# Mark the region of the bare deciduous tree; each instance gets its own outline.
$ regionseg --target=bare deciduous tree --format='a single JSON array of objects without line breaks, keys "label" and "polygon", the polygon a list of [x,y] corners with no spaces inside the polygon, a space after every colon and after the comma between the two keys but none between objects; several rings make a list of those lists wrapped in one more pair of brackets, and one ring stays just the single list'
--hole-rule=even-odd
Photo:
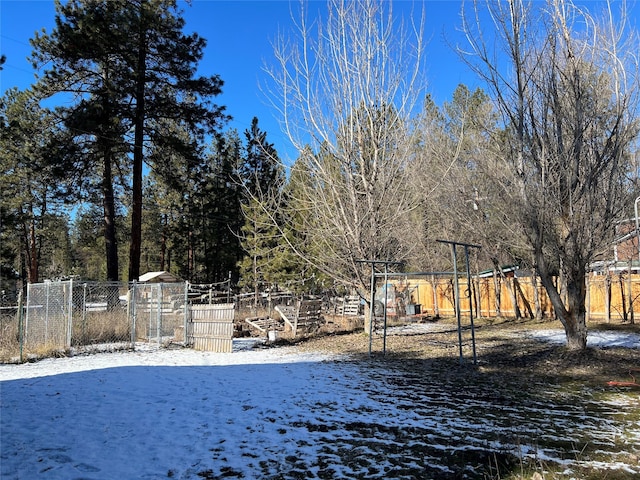
[{"label": "bare deciduous tree", "polygon": [[296,226],[305,245],[296,245],[298,254],[340,283],[356,287],[364,295],[369,285],[368,271],[357,259],[402,260],[407,257],[409,247],[401,239],[419,202],[418,192],[412,188],[414,134],[411,119],[420,103],[426,84],[421,76],[423,64],[422,21],[403,23],[393,16],[392,3],[378,0],[353,1],[329,0],[326,22],[318,21],[311,25],[306,22],[304,4],[297,22],[297,38],[277,42],[275,46],[276,66],[268,70],[272,84],[268,94],[282,115],[284,129],[300,154],[295,170],[296,186],[288,190],[288,205],[296,211]]},{"label": "bare deciduous tree", "polygon": [[[628,207],[629,194],[630,151],[638,135],[638,34],[629,30],[623,3],[616,3],[621,9],[613,13],[611,1],[604,15],[597,17],[567,0],[549,0],[543,5],[517,0],[495,2],[477,2],[466,17],[464,27],[471,49],[462,55],[486,83],[502,116],[504,133],[498,141],[494,159],[479,166],[498,189],[496,208],[509,212],[527,245],[534,265],[550,298],[557,316],[565,328],[568,348],[585,349],[587,336],[585,313],[586,281],[589,265],[612,241],[616,222]],[[566,295],[554,277],[559,274],[565,281]]]}]

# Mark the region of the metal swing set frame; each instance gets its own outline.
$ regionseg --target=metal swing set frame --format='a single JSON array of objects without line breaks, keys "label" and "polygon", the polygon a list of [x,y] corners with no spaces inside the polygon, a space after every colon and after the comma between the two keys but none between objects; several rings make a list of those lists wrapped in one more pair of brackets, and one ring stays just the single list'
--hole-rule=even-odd
[{"label": "metal swing set frame", "polygon": [[[479,245],[461,242],[445,240],[437,240],[437,242],[450,245],[454,272],[407,272],[401,273],[389,272],[389,266],[403,266],[404,262],[384,260],[357,260],[357,263],[371,264],[371,272],[370,302],[369,315],[369,356],[372,356],[372,347],[374,316],[375,288],[376,278],[383,278],[385,283],[385,297],[383,313],[383,354],[386,355],[387,319],[387,283],[389,277],[408,276],[449,275],[453,275],[454,281],[454,304],[457,323],[459,358],[460,364],[464,363],[463,350],[461,304],[460,287],[457,264],[458,260],[457,253],[457,247],[463,247],[465,260],[465,270],[467,283],[466,294],[469,300],[469,312],[473,360],[473,364],[477,366],[477,358],[474,321],[473,304],[471,300],[472,289],[469,256],[470,248],[481,249]],[[383,272],[376,272],[376,267],[384,266]]]}]

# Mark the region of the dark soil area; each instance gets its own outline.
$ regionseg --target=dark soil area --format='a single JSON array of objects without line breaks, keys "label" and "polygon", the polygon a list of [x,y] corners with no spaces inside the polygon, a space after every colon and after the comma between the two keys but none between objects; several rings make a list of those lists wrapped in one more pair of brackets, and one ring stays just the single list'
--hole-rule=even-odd
[{"label": "dark soil area", "polygon": [[[608,347],[590,347],[583,351],[571,351],[562,345],[541,341],[534,335],[536,330],[562,330],[560,322],[521,321],[486,319],[476,320],[474,330],[477,364],[473,364],[473,349],[472,332],[468,325],[462,325],[462,359],[457,326],[455,319],[441,319],[426,322],[431,327],[422,332],[406,328],[389,325],[385,340],[382,328],[376,331],[371,340],[362,330],[349,333],[335,333],[303,340],[298,346],[304,350],[330,352],[358,357],[373,358],[406,365],[427,364],[432,368],[438,366],[458,372],[475,371],[495,375],[507,383],[527,382],[533,379],[552,382],[579,381],[594,387],[606,385],[609,381],[633,382],[635,377],[640,383],[640,343],[634,348]],[[640,335],[640,325],[596,324],[589,326],[590,332],[607,331]]]},{"label": "dark soil area", "polygon": [[[560,323],[540,322],[478,321],[474,330],[477,362],[473,362],[473,342],[470,328],[462,329],[462,350],[455,320],[445,319],[424,326],[422,331],[405,326],[388,328],[386,338],[380,330],[371,339],[362,332],[329,335],[304,341],[297,346],[302,350],[330,352],[346,356],[351,360],[371,365],[371,374],[386,381],[398,395],[395,401],[425,418],[453,407],[450,413],[468,424],[459,428],[453,424],[432,427],[418,436],[431,438],[438,447],[431,451],[428,440],[420,444],[420,455],[437,458],[440,465],[448,465],[448,471],[431,472],[432,478],[540,478],[623,479],[637,478],[640,468],[638,439],[640,435],[640,389],[636,384],[640,379],[640,348],[614,347],[587,348],[583,351],[571,351],[560,344],[539,340],[534,331],[560,329]],[[605,325],[590,325],[592,331],[612,330],[623,334],[637,335],[640,331],[637,325]],[[620,420],[624,434],[603,433],[603,426]],[[522,444],[522,454],[514,454],[514,449],[500,446]],[[476,428],[482,424],[490,425],[485,432]],[[468,448],[459,446],[472,438]],[[398,472],[400,478],[419,478],[403,475]]]}]

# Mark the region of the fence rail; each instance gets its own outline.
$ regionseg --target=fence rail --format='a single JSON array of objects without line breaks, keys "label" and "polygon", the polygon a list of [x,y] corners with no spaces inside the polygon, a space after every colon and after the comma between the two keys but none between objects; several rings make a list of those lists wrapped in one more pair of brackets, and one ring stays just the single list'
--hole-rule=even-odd
[{"label": "fence rail", "polygon": [[133,349],[138,342],[157,344],[174,341],[177,327],[184,326],[188,315],[188,283],[164,284],[119,283],[63,281],[28,284],[25,304],[12,309],[4,308],[0,315],[0,362],[15,361],[66,353],[72,351],[76,353]]},{"label": "fence rail", "polygon": [[[466,279],[460,279],[461,312],[468,314],[471,304],[475,317],[553,318],[554,314],[551,302],[539,279],[535,277],[496,277],[472,278],[470,291],[467,290]],[[640,275],[623,272],[588,276],[587,284],[586,313],[589,321],[620,322],[633,322],[635,317],[640,315]],[[419,313],[437,316],[455,316],[454,291],[453,277],[435,276],[409,276],[393,281],[396,294],[394,308],[401,308],[404,312],[407,305],[418,305]]]},{"label": "fence rail", "polygon": [[[26,300],[22,306],[0,308],[0,362],[20,361],[62,353],[133,349],[137,343],[144,342],[156,345],[174,342],[194,345],[198,334],[198,347],[228,349],[233,331],[233,317],[225,314],[223,321],[206,324],[211,313],[202,313],[216,308],[194,306],[202,302],[213,303],[213,295],[195,295],[188,283],[160,284],[86,282],[69,281],[28,284]],[[535,277],[510,278],[497,276],[493,278],[474,278],[469,293],[465,281],[461,287],[461,313],[469,312],[470,304],[476,316],[533,317],[553,317],[553,309],[545,291]],[[587,314],[589,321],[632,322],[640,311],[640,275],[629,275],[627,271],[592,276],[588,279]],[[394,278],[395,298],[388,300],[396,312],[440,316],[454,315],[454,281],[449,275]],[[358,298],[346,297],[338,301],[333,297],[323,299],[322,314],[335,315],[356,314],[361,310]],[[292,295],[270,296],[261,299],[264,308],[270,316],[276,305],[294,305],[296,300]],[[256,307],[255,299],[235,295],[235,318],[244,318],[242,313]],[[199,317],[204,317],[204,324],[194,327],[190,322]],[[220,302],[230,305],[228,293],[220,297]],[[203,311],[192,315],[193,308]]]}]

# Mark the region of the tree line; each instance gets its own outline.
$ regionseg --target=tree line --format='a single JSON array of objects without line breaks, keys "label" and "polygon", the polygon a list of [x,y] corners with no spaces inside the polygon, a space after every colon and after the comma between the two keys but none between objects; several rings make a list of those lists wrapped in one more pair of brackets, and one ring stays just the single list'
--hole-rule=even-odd
[{"label": "tree line", "polygon": [[[217,75],[205,77],[194,74],[207,42],[197,34],[184,35],[184,22],[175,0],[89,1],[56,2],[55,28],[50,32],[37,32],[31,41],[33,66],[45,71],[28,91],[8,90],[2,100],[2,266],[4,279],[19,277],[29,282],[72,275],[86,279],[115,281],[136,279],[147,270],[168,270],[194,282],[208,283],[226,280],[231,272],[237,282],[245,251],[242,238],[244,190],[251,190],[254,179],[269,185],[282,173],[277,157],[255,117],[242,142],[239,132],[222,130],[229,119],[224,107],[214,103],[224,83]],[[48,108],[41,106],[45,99],[56,99],[60,106]]]},{"label": "tree line", "polygon": [[[452,239],[483,245],[473,260],[476,270],[491,268],[499,275],[502,265],[515,263],[536,272],[574,349],[586,347],[585,286],[590,263],[605,257],[637,193],[639,117],[638,35],[629,25],[624,3],[603,3],[597,12],[566,0],[477,2],[461,7],[462,44],[453,47],[484,88],[456,87],[451,99],[438,106],[429,95],[423,28],[428,8],[410,17],[395,16],[393,2],[328,0],[327,17],[308,23],[304,3],[295,18],[296,29],[274,43],[274,59],[263,86],[299,156],[292,165],[283,165],[255,118],[242,140],[238,132],[224,129],[227,113],[214,101],[224,85],[219,76],[196,77],[195,72],[205,41],[196,34],[183,35],[184,22],[173,0],[74,0],[57,5],[56,30],[33,38],[35,65],[47,65],[44,76],[27,92],[10,91],[2,100],[2,266],[28,280],[72,272],[84,277],[134,280],[144,270],[165,269],[197,283],[220,282],[229,277],[251,291],[270,284],[305,289],[351,289],[368,299],[370,271],[363,259],[402,261],[406,271],[450,271],[451,257],[437,239]],[[51,111],[40,106],[41,99],[63,94],[69,101]],[[75,205],[73,221],[64,212],[65,205]]]}]

